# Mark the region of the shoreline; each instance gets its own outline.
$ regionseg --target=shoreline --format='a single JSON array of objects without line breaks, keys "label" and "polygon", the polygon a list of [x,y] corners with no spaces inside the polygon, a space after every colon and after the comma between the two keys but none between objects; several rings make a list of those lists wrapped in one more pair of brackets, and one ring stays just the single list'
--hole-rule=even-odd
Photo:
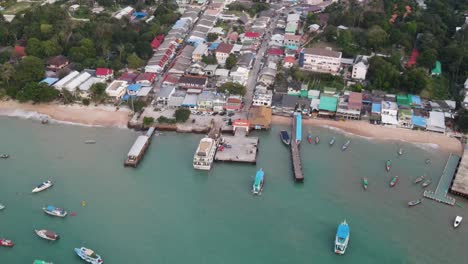
[{"label": "shoreline", "polygon": [[[339,121],[324,119],[303,119],[303,125],[311,125],[340,130],[341,132],[363,137],[374,140],[385,141],[395,141],[406,142],[412,144],[423,144],[437,146],[437,149],[450,153],[461,155],[463,151],[463,147],[461,143],[458,139],[450,137],[444,134],[440,134],[433,132],[412,130],[401,128],[387,127],[379,125],[374,125],[364,121]],[[272,124],[283,125],[291,125],[292,123],[291,118],[280,116],[272,116]]]}]

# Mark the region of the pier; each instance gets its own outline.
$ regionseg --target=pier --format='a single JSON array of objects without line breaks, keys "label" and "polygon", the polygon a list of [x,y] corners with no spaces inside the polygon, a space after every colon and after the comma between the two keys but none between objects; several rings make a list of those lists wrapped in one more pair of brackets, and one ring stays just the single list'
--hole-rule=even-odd
[{"label": "pier", "polygon": [[464,151],[463,156],[459,164],[457,171],[457,173],[453,181],[453,183],[450,191],[452,193],[463,197],[468,198],[468,145],[464,145]]},{"label": "pier", "polygon": [[299,148],[302,138],[302,118],[301,114],[296,114],[293,118],[292,130],[291,137],[292,135],[291,145],[290,150],[291,148],[291,158],[292,162],[293,174],[295,181],[299,182],[303,182],[304,178],[302,168],[300,154],[300,148]]},{"label": "pier", "polygon": [[256,164],[256,158],[257,156],[259,139],[256,137],[247,137],[250,127],[250,123],[246,120],[240,120],[233,121],[234,136],[222,136],[221,143],[216,153],[215,157],[215,161],[238,162]]},{"label": "pier", "polygon": [[151,126],[145,135],[140,135],[136,140],[129,151],[127,155],[127,157],[124,163],[124,166],[130,166],[136,168],[138,164],[143,157],[146,152],[146,151],[150,144],[151,140],[151,138],[156,128],[152,127]]},{"label": "pier", "polygon": [[448,191],[456,172],[459,163],[460,157],[451,153],[446,164],[443,172],[435,191],[428,190],[424,191],[424,197],[431,199],[450,205],[455,205],[455,199],[447,195]]}]

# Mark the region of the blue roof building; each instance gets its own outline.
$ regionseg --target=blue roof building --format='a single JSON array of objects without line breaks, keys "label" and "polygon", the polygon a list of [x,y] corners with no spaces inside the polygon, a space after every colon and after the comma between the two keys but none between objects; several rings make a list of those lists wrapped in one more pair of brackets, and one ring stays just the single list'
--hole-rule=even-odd
[{"label": "blue roof building", "polygon": [[132,84],[127,87],[127,91],[128,95],[132,96],[136,96],[137,92],[142,88],[142,85],[140,84]]},{"label": "blue roof building", "polygon": [[141,19],[147,16],[147,13],[143,12],[134,12],[132,15],[137,19]]},{"label": "blue roof building", "polygon": [[48,78],[46,78],[39,82],[41,83],[45,83],[49,86],[51,86],[60,79],[56,78],[46,77]]},{"label": "blue roof building", "polygon": [[426,118],[421,116],[417,116],[413,115],[412,118],[411,123],[412,121],[413,127],[425,128],[423,129],[425,129],[427,125],[427,120]]},{"label": "blue roof building", "polygon": [[415,108],[421,108],[421,104],[422,105],[420,96],[414,95],[410,95],[411,99],[411,106]]},{"label": "blue roof building", "polygon": [[212,51],[217,49],[220,44],[219,42],[214,42],[210,44],[208,48],[208,50]]}]

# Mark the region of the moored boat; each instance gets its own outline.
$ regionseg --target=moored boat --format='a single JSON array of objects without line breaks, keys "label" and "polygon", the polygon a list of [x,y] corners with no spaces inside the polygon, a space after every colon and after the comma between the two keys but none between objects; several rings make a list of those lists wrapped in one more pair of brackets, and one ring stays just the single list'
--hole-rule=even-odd
[{"label": "moored boat", "polygon": [[419,199],[415,200],[408,202],[408,206],[414,206],[421,203],[422,201],[422,199]]},{"label": "moored boat", "polygon": [[422,175],[420,176],[414,180],[414,184],[418,184],[419,183],[425,179],[425,177],[426,176]]},{"label": "moored boat", "polygon": [[334,145],[335,141],[336,141],[336,137],[331,137],[333,138],[329,141],[329,145],[331,146]]},{"label": "moored boat", "polygon": [[386,171],[389,172],[391,168],[391,163],[392,165],[391,160],[387,160],[386,163]]},{"label": "moored boat", "polygon": [[368,187],[368,179],[367,178],[363,178],[362,180],[363,188],[366,190]]},{"label": "moored boat", "polygon": [[61,208],[58,208],[50,205],[48,206],[43,208],[43,211],[47,214],[52,215],[50,216],[65,217],[67,215],[67,211]]},{"label": "moored boat", "polygon": [[398,152],[397,152],[399,156],[403,155],[403,149],[401,148],[399,148]]},{"label": "moored boat", "polygon": [[9,158],[9,155],[7,154],[2,154],[1,153],[0,158],[5,159]]},{"label": "moored boat", "polygon": [[307,140],[310,145],[313,141],[312,135],[309,133],[308,132],[307,139]]},{"label": "moored boat", "polygon": [[0,203],[0,210],[3,210],[6,206]]},{"label": "moored boat", "polygon": [[455,220],[454,221],[454,227],[457,228],[460,224],[463,219],[463,217],[461,216],[456,216]]},{"label": "moored boat", "polygon": [[426,164],[430,164],[431,162],[431,160],[430,159],[426,159],[425,162]]},{"label": "moored boat", "polygon": [[430,185],[432,182],[432,181],[433,180],[430,179],[426,180],[424,183],[423,181],[422,187],[426,187]]},{"label": "moored boat", "polygon": [[264,173],[263,169],[261,169],[257,171],[252,188],[252,193],[256,195],[260,195],[263,189],[264,181]]},{"label": "moored boat", "polygon": [[40,237],[44,239],[54,241],[58,239],[59,237],[59,235],[52,231],[43,229],[41,230],[35,230],[35,233]]},{"label": "moored boat", "polygon": [[75,248],[74,250],[77,255],[82,259],[87,262],[93,264],[99,264],[103,263],[103,261],[100,256],[93,251],[93,250],[83,247],[79,248]]},{"label": "moored boat", "polygon": [[52,185],[53,187],[53,183],[49,180],[47,181],[46,181],[35,187],[32,191],[32,193],[35,193],[43,191],[51,187]]},{"label": "moored boat", "polygon": [[394,187],[397,183],[399,179],[399,178],[400,177],[396,176],[394,177],[393,177],[390,183],[390,187]]},{"label": "moored boat", "polygon": [[94,140],[85,140],[85,144],[94,144],[97,142]]},{"label": "moored boat", "polygon": [[315,144],[318,144],[320,142],[320,138],[321,137],[317,136],[315,138]]},{"label": "moored boat", "polygon": [[338,227],[335,239],[335,245],[334,250],[336,254],[340,254],[341,255],[345,253],[349,241],[350,233],[350,229],[345,219]]},{"label": "moored boat", "polygon": [[0,238],[0,246],[7,247],[13,247],[14,245],[14,243],[10,240],[2,238]]},{"label": "moored boat", "polygon": [[291,139],[288,132],[284,130],[280,132],[280,137],[281,139],[284,144],[289,146],[290,144]]},{"label": "moored boat", "polygon": [[350,140],[347,140],[345,144],[343,144],[341,150],[342,148],[342,151],[346,150],[349,146],[350,142]]},{"label": "moored boat", "polygon": [[36,260],[38,259],[34,260],[33,264],[54,264],[51,262],[47,262],[43,260]]}]

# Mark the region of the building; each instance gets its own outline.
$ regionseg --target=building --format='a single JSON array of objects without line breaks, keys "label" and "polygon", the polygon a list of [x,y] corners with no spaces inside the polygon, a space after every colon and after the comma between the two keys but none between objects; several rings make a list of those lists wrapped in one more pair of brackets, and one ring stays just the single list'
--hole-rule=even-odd
[{"label": "building", "polygon": [[339,72],[341,64],[341,59],[342,53],[333,51],[329,49],[313,48],[306,48],[301,51],[300,55],[299,64],[302,69],[310,71],[321,72],[326,73],[330,73],[334,74]]},{"label": "building", "polygon": [[79,85],[78,90],[79,88],[80,97],[85,98],[90,98],[91,95],[90,90],[91,86],[97,83],[105,83],[105,79],[100,78],[96,77],[91,77],[81,84]]},{"label": "building", "polygon": [[137,73],[129,72],[124,72],[118,79],[118,80],[125,81],[129,84],[134,83],[135,79],[139,76],[138,75]]},{"label": "building", "polygon": [[204,43],[200,43],[195,49],[192,54],[192,59],[194,62],[201,61],[203,56],[206,56],[208,53],[208,45],[207,45]]},{"label": "building", "polygon": [[395,102],[389,101],[382,101],[381,104],[381,123],[383,124],[394,125],[398,125],[398,106]]},{"label": "building", "polygon": [[213,111],[217,112],[221,112],[224,111],[226,103],[226,99],[224,94],[218,93],[216,93],[213,100],[212,105],[213,103]]},{"label": "building", "polygon": [[358,56],[357,56],[354,62],[352,70],[352,76],[351,74],[352,79],[359,80],[361,81],[366,79],[366,75],[369,67],[369,63],[368,58],[369,57],[360,55]]},{"label": "building", "polygon": [[79,75],[79,72],[77,71],[73,71],[58,81],[53,85],[53,87],[59,90],[65,88],[65,85]]},{"label": "building", "polygon": [[320,97],[319,110],[319,116],[328,117],[333,117],[336,115],[338,100],[338,98],[334,96],[327,96],[323,95]]},{"label": "building", "polygon": [[96,71],[96,77],[107,80],[111,80],[113,77],[113,70],[108,68],[97,68]]},{"label": "building", "polygon": [[156,100],[156,104],[159,105],[165,106],[168,105],[169,97],[170,99],[171,95],[175,92],[175,87],[171,86],[164,86],[166,87],[162,87],[157,96]]},{"label": "building", "polygon": [[300,35],[289,34],[285,34],[284,37],[284,47],[287,49],[297,50],[300,46],[301,44],[302,36]]},{"label": "building", "polygon": [[222,65],[225,64],[226,60],[231,52],[233,48],[233,45],[224,43],[220,43],[215,52],[216,60],[217,58],[218,63]]},{"label": "building", "polygon": [[272,103],[273,94],[271,90],[268,90],[264,91],[256,91],[253,97],[252,105],[255,106],[260,106],[271,107]]},{"label": "building", "polygon": [[412,129],[413,127],[412,118],[413,114],[411,109],[405,108],[400,108],[400,110],[398,112],[398,125],[399,127]]},{"label": "building", "polygon": [[238,83],[242,85],[246,85],[249,75],[250,72],[248,68],[237,66],[235,66],[230,72],[230,76],[232,79],[232,81]]},{"label": "building", "polygon": [[427,120],[427,124],[426,128],[427,130],[441,133],[445,133],[446,129],[445,122],[445,116],[443,112],[438,112],[433,111],[429,112],[429,119]]},{"label": "building", "polygon": [[215,98],[215,94],[216,93],[205,91],[201,93],[200,93],[197,99],[197,109],[200,111],[206,111],[208,112],[213,111],[213,102]]},{"label": "building", "polygon": [[87,72],[83,72],[81,73],[70,81],[65,84],[64,88],[73,93],[75,92],[79,85],[80,85],[90,78],[91,78],[91,74],[90,74]]},{"label": "building", "polygon": [[127,16],[127,17],[131,16],[132,12],[133,14],[134,9],[132,7],[128,6],[115,13],[114,16],[115,18],[121,20],[119,19],[123,19],[122,18]]},{"label": "building", "polygon": [[283,63],[283,67],[286,68],[291,68],[294,64],[295,62],[295,58],[291,56],[286,56],[284,59]]},{"label": "building", "polygon": [[251,42],[259,40],[261,38],[261,34],[259,32],[255,32],[249,31],[250,32],[245,32],[243,42],[246,42],[251,43]]},{"label": "building", "polygon": [[348,119],[352,119],[356,120],[360,119],[361,110],[362,106],[362,94],[360,93],[352,92],[348,95],[346,95],[340,98],[337,109],[336,116],[337,118]]},{"label": "building", "polygon": [[69,61],[66,57],[62,55],[57,55],[59,56],[52,57],[47,60],[46,65],[46,70],[50,71],[57,72],[63,69],[69,65]]},{"label": "building", "polygon": [[154,73],[143,73],[139,75],[138,76],[135,80],[136,85],[137,84],[141,84],[143,86],[151,86],[155,80],[156,76],[156,74]]},{"label": "building", "polygon": [[238,95],[231,95],[227,98],[225,108],[228,111],[239,111],[242,107],[242,97]]},{"label": "building", "polygon": [[202,90],[205,89],[208,82],[208,78],[204,76],[203,76],[184,75],[179,78],[179,86],[180,88],[189,89],[198,89]]},{"label": "building", "polygon": [[184,91],[179,91],[173,92],[169,97],[167,105],[167,106],[171,108],[177,108],[183,105],[181,104],[183,103],[186,96],[186,92]]},{"label": "building", "polygon": [[191,94],[187,93],[183,101],[181,106],[184,107],[188,108],[191,110],[197,110],[197,106],[198,94]]},{"label": "building", "polygon": [[252,107],[249,109],[248,118],[249,124],[250,122],[250,127],[254,129],[269,129],[271,125],[272,115],[272,109],[264,106],[255,106],[257,107]]},{"label": "building", "polygon": [[109,84],[105,91],[108,96],[113,98],[118,99],[122,98],[125,94],[128,83],[125,81],[118,80],[114,80],[113,82]]}]

